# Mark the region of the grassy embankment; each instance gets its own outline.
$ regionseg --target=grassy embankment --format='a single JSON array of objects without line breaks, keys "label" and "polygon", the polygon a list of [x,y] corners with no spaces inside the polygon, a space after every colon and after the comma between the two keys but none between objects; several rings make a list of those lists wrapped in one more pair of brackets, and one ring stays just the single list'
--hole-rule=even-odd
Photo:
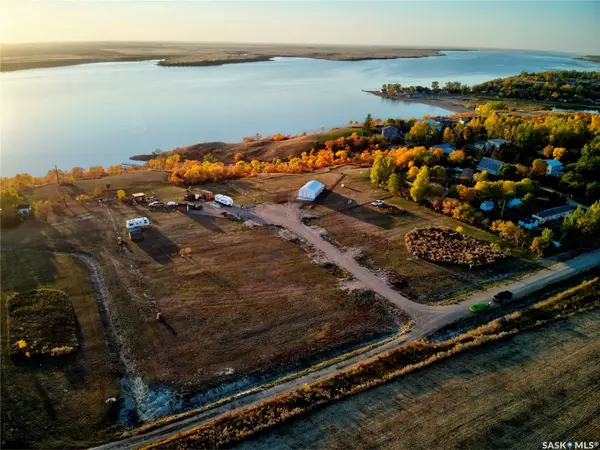
[{"label": "grassy embankment", "polygon": [[267,428],[283,422],[300,414],[372,387],[379,385],[457,354],[515,336],[522,332],[545,325],[600,306],[600,278],[595,278],[563,293],[536,304],[530,309],[508,315],[442,343],[433,343],[422,340],[410,344],[384,355],[373,362],[366,363],[325,380],[312,384],[254,407],[222,417],[206,424],[152,444],[145,448],[214,448],[233,443]]},{"label": "grassy embankment", "polygon": [[[112,406],[104,401],[111,397],[119,397],[119,377],[116,364],[107,347],[96,303],[87,271],[72,257],[60,254],[2,250],[1,254],[2,320],[2,391],[2,446],[8,448],[20,447],[55,448],[85,447],[102,442],[113,433],[108,428],[112,422]],[[75,352],[61,357],[52,356],[42,357],[9,356],[9,344],[7,329],[7,300],[15,292],[21,292],[38,288],[58,289],[68,294],[77,322],[77,333],[80,344]]]}]

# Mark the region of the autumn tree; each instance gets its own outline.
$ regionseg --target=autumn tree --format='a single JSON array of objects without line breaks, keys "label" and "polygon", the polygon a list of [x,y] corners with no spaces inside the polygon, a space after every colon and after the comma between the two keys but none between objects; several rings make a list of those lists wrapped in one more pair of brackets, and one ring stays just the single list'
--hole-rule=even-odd
[{"label": "autumn tree", "polygon": [[98,198],[102,196],[102,189],[98,187],[96,187],[93,192],[94,197]]},{"label": "autumn tree", "polygon": [[23,199],[17,190],[13,188],[7,188],[0,191],[0,206],[3,211],[12,212],[16,212],[18,206],[23,200]]},{"label": "autumn tree", "polygon": [[124,200],[126,198],[126,194],[124,190],[118,190],[117,193],[117,199],[120,200]]},{"label": "autumn tree", "polygon": [[234,154],[234,159],[236,163],[240,161],[244,161],[245,159],[243,153],[239,152],[238,152]]},{"label": "autumn tree", "polygon": [[533,174],[540,176],[546,174],[547,167],[548,165],[546,161],[541,159],[535,159],[532,164],[532,166],[531,170]]},{"label": "autumn tree", "polygon": [[77,196],[76,196],[75,200],[82,205],[86,204],[84,203],[89,203],[91,200],[90,196],[89,196],[85,194],[81,194]]},{"label": "autumn tree", "polygon": [[382,155],[378,155],[375,159],[372,168],[371,166],[370,176],[371,182],[378,185],[383,185],[387,184],[388,180],[393,172],[396,166],[391,158]]},{"label": "autumn tree", "polygon": [[431,138],[435,132],[435,126],[424,120],[414,123],[409,132],[406,136],[407,139],[421,144],[428,142]]},{"label": "autumn tree", "polygon": [[446,127],[443,134],[443,141],[447,143],[455,143],[456,139],[456,138],[453,131],[450,127]]},{"label": "autumn tree", "polygon": [[395,172],[389,176],[387,187],[389,192],[397,196],[401,191],[404,184],[404,174]]},{"label": "autumn tree", "polygon": [[544,147],[543,152],[544,157],[547,158],[552,158],[553,156],[554,146],[550,144],[548,144],[548,145]]},{"label": "autumn tree", "polygon": [[553,149],[552,157],[556,160],[560,161],[562,159],[566,152],[566,149],[562,147],[558,147]]},{"label": "autumn tree", "polygon": [[362,127],[363,135],[366,136],[372,136],[373,119],[370,113],[369,112],[363,123]]},{"label": "autumn tree", "polygon": [[427,166],[423,166],[419,171],[413,184],[410,190],[410,193],[413,200],[418,203],[426,198],[429,190],[430,183],[429,174],[429,170]]},{"label": "autumn tree", "polygon": [[434,92],[440,91],[439,90],[439,81],[432,81],[431,83],[431,87]]},{"label": "autumn tree", "polygon": [[541,236],[535,237],[532,242],[530,249],[538,255],[543,256],[543,255],[552,242],[552,230],[546,227],[542,232]]},{"label": "autumn tree", "polygon": [[454,164],[459,165],[463,163],[465,158],[465,152],[462,150],[456,150],[454,151],[453,151],[449,154],[448,159],[450,162]]}]

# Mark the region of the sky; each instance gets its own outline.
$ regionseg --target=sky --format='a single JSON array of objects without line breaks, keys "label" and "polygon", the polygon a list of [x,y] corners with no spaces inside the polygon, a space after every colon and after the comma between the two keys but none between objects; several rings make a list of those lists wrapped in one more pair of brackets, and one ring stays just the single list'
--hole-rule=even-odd
[{"label": "sky", "polygon": [[151,0],[141,1],[119,0],[0,0],[0,43],[127,40],[132,41],[182,41],[219,42],[374,45],[439,47],[529,49],[600,55],[600,0],[578,1],[450,1],[390,1],[376,2],[342,1],[319,2],[311,1],[205,1]]}]

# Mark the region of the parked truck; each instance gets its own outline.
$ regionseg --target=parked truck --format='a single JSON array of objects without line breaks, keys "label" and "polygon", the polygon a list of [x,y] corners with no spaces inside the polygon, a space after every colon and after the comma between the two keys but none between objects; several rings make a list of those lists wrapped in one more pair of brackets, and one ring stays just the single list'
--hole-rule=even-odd
[{"label": "parked truck", "polygon": [[233,206],[233,199],[227,196],[219,194],[216,194],[214,198],[216,202],[217,202],[222,205],[227,206]]}]

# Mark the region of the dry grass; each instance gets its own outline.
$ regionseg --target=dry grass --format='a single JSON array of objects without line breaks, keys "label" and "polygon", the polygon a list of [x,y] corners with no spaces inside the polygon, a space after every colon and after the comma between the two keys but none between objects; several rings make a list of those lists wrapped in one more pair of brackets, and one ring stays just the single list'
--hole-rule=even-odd
[{"label": "dry grass", "polygon": [[[333,192],[324,197],[315,208],[324,216],[311,222],[327,230],[333,238],[343,246],[360,248],[365,256],[361,263],[374,268],[394,271],[407,282],[399,290],[414,301],[434,303],[483,287],[487,284],[514,274],[530,270],[533,265],[524,259],[529,257],[525,252],[494,235],[469,226],[399,197],[386,198],[390,194],[375,187],[367,180],[368,169],[349,169],[346,176]],[[454,229],[459,225],[464,228],[464,235],[481,241],[496,243],[510,251],[513,257],[484,267],[471,270],[467,267],[440,265],[413,257],[407,249],[405,243],[406,234],[416,228],[427,226],[442,227]],[[399,215],[382,214],[377,208],[370,205],[371,201],[382,198],[406,212]],[[348,199],[354,202],[348,206]]]},{"label": "dry grass", "polygon": [[71,301],[65,292],[52,289],[38,289],[12,295],[7,301],[8,322],[7,326],[10,339],[10,354],[31,356],[44,355],[58,356],[74,352],[78,344],[76,332],[76,319]]},{"label": "dry grass", "polygon": [[[455,355],[477,348],[489,347],[500,341],[504,341],[522,332],[586,311],[592,311],[600,306],[598,294],[600,290],[599,278],[595,278],[548,300],[540,303],[520,314],[510,314],[481,327],[441,343],[433,343],[422,340],[413,342],[379,357],[373,361],[362,364],[330,377],[247,409],[229,414],[154,443],[144,448],[216,448],[229,445],[261,431],[326,404],[339,400],[426,367]],[[597,410],[587,411],[586,421],[591,422]],[[435,431],[447,429],[436,425]],[[595,383],[588,383],[587,392]]]},{"label": "dry grass", "polygon": [[124,61],[135,61],[165,59],[165,65],[217,65],[238,62],[267,60],[275,56],[286,56],[348,61],[366,59],[413,58],[439,55],[440,51],[433,49],[414,49],[398,47],[315,45],[308,47],[297,45],[265,44],[203,43],[149,42],[98,42],[90,43],[2,44],[1,70],[6,71],[44,67],[52,67],[97,62]]},{"label": "dry grass", "polygon": [[600,431],[598,420],[600,396],[597,388],[600,373],[597,362],[600,357],[600,331],[597,325],[600,318],[600,310],[579,315],[446,360],[382,386],[334,404],[267,432],[237,446],[241,449],[262,448],[285,450],[294,448],[361,449],[435,448],[454,449],[477,448],[540,448],[543,441],[596,441]]},{"label": "dry grass", "polygon": [[[192,391],[321,354],[393,330],[395,318],[382,303],[363,303],[339,289],[337,278],[324,269],[310,262],[306,254],[297,246],[280,238],[275,231],[268,229],[249,229],[242,224],[204,216],[190,217],[178,214],[156,213],[152,217],[155,227],[138,246],[132,246],[133,252],[129,259],[140,270],[144,291],[155,299],[156,308],[148,298],[132,295],[115,306],[124,320],[123,330],[128,337],[139,368],[150,382],[181,386]],[[138,275],[130,271],[125,275],[129,263],[115,258],[115,265],[122,281],[134,292]],[[159,309],[165,322],[157,323],[153,317]],[[181,257],[178,251],[183,248],[191,249],[189,256]]]},{"label": "dry grass", "polygon": [[[185,215],[174,212],[152,212],[142,205],[131,207],[114,201],[107,211],[94,203],[85,208],[71,198],[82,193],[91,194],[95,188],[110,183],[110,190],[124,189],[128,193],[140,191],[153,192],[164,201],[183,197],[184,189],[169,185],[165,173],[143,172],[78,182],[69,191],[69,209],[52,224],[41,224],[32,220],[13,230],[2,230],[3,242],[21,245],[86,250],[102,260],[113,295],[111,310],[133,360],[147,382],[174,386],[189,392],[273,369],[272,375],[278,375],[281,370],[303,364],[396,329],[398,318],[388,305],[378,301],[365,303],[339,289],[338,279],[327,270],[311,263],[308,255],[297,245],[280,238],[274,229],[251,229],[240,223],[214,217]],[[340,176],[324,172],[310,177],[282,177],[263,183],[266,178],[260,177],[214,186],[214,190],[253,203],[255,198],[272,196],[272,190],[288,184],[296,189],[313,177],[334,183]],[[144,241],[137,244],[129,243],[130,252],[120,253],[117,249],[113,220],[123,236],[125,219],[133,216],[149,216],[153,224]],[[56,186],[49,185],[26,193],[30,199],[44,198],[56,192]],[[156,322],[156,313],[161,311],[164,322]],[[187,256],[180,256],[181,249],[191,249]],[[91,219],[75,220],[84,215]]]},{"label": "dry grass", "polygon": [[111,407],[105,403],[105,399],[119,396],[119,379],[115,362],[106,345],[96,302],[93,296],[87,271],[71,257],[58,254],[8,251],[4,249],[1,254],[2,260],[1,284],[2,288],[2,330],[6,329],[7,299],[13,292],[39,288],[60,289],[68,294],[77,320],[80,345],[75,353],[61,358],[13,358],[8,355],[9,342],[7,333],[2,333],[2,447],[51,448],[86,447],[103,441],[110,432],[106,428],[111,423]]}]

